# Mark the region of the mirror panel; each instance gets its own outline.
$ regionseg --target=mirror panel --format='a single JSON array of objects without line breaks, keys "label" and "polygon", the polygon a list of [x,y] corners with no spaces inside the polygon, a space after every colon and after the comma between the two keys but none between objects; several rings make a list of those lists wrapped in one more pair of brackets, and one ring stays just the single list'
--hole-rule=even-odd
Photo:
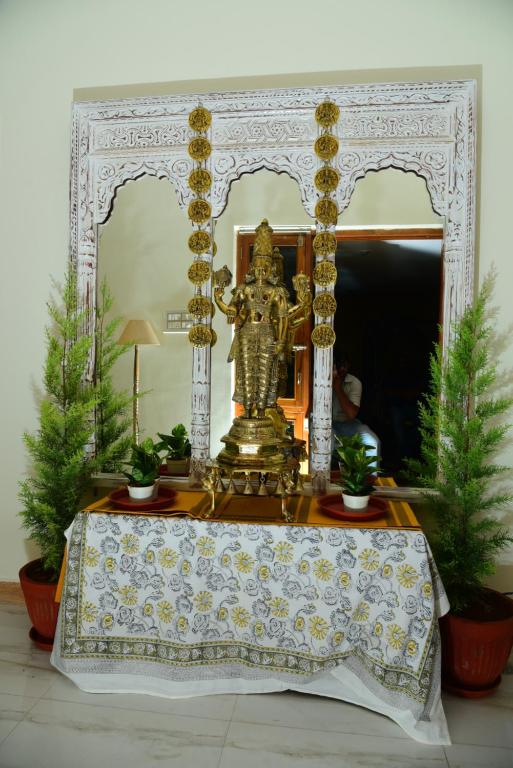
[{"label": "mirror panel", "polygon": [[[192,350],[186,334],[165,334],[167,313],[171,310],[185,310],[193,291],[186,274],[191,260],[186,242],[191,230],[187,217],[178,205],[174,189],[168,181],[145,176],[119,189],[108,221],[99,227],[98,285],[105,277],[114,299],[113,314],[122,317],[119,334],[129,319],[150,320],[162,346],[140,346],[140,391],[145,393],[139,402],[139,424],[141,440],[148,435],[155,440],[157,432],[169,433],[171,427],[181,422],[190,430],[191,410],[191,382]],[[129,351],[116,362],[113,371],[113,383],[116,388],[131,390],[133,379],[133,350]]]}]

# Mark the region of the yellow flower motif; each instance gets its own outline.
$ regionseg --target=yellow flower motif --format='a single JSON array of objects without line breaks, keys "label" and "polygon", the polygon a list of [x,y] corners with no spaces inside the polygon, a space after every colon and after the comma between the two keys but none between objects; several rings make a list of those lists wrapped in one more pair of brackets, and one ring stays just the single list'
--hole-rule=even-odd
[{"label": "yellow flower motif", "polygon": [[383,630],[383,626],[380,622],[376,622],[374,626],[373,633],[374,635],[378,637],[382,636]]},{"label": "yellow flower motif", "polygon": [[329,629],[329,625],[324,618],[318,616],[314,616],[309,619],[309,626],[310,632],[312,636],[319,640],[324,640],[327,635]]},{"label": "yellow flower motif", "polygon": [[392,623],[387,629],[387,638],[388,642],[394,649],[399,650],[404,646],[406,635],[405,631],[401,629],[398,625]]},{"label": "yellow flower motif", "polygon": [[414,586],[419,577],[419,575],[413,566],[406,563],[399,566],[397,570],[397,577],[400,585],[406,588],[410,588]]},{"label": "yellow flower motif", "polygon": [[288,601],[280,597],[276,597],[271,599],[269,603],[272,615],[276,617],[284,617],[288,616],[289,608]]},{"label": "yellow flower motif", "polygon": [[161,621],[165,623],[170,623],[175,612],[175,610],[169,601],[163,600],[157,603],[157,613]]},{"label": "yellow flower motif", "polygon": [[288,542],[278,542],[274,549],[276,553],[276,557],[279,562],[284,563],[291,563],[293,560],[294,549],[292,544]]},{"label": "yellow flower motif", "polygon": [[379,566],[379,554],[377,550],[369,548],[365,548],[359,556],[362,566],[365,570],[371,572],[376,570]]},{"label": "yellow flower motif", "polygon": [[215,540],[208,536],[203,536],[198,539],[197,546],[200,555],[204,557],[210,557],[214,555],[215,551]]},{"label": "yellow flower motif", "polygon": [[295,621],[295,622],[294,626],[297,631],[303,631],[305,627],[305,621],[303,617],[302,616],[298,616]]},{"label": "yellow flower motif", "polygon": [[355,609],[352,616],[353,620],[360,622],[366,621],[369,617],[369,604],[364,601],[360,601],[360,602]]},{"label": "yellow flower motif", "polygon": [[339,576],[339,581],[340,585],[344,588],[346,588],[350,585],[351,581],[351,579],[350,575],[346,572],[341,572]]},{"label": "yellow flower motif", "polygon": [[422,592],[424,596],[424,597],[429,598],[432,596],[433,589],[432,588],[432,584],[428,582],[425,582],[422,586]]},{"label": "yellow flower motif", "polygon": [[270,577],[270,571],[268,566],[266,565],[261,565],[258,570],[258,578],[262,581],[267,581]]},{"label": "yellow flower motif", "polygon": [[96,605],[89,601],[85,602],[82,608],[82,615],[83,619],[87,622],[93,622],[96,618],[98,613],[98,609]]},{"label": "yellow flower motif", "polygon": [[325,559],[320,559],[315,561],[313,570],[315,575],[319,580],[324,581],[329,581],[331,578],[334,571],[334,566],[329,560]]},{"label": "yellow flower motif", "polygon": [[134,534],[128,534],[123,535],[121,539],[121,545],[125,553],[130,554],[136,554],[139,550],[139,538]]},{"label": "yellow flower motif", "polygon": [[382,573],[383,577],[388,578],[392,577],[393,570],[392,566],[388,564],[384,564],[382,569]]},{"label": "yellow flower motif", "polygon": [[194,601],[196,605],[197,610],[201,612],[205,612],[209,611],[212,607],[213,597],[211,592],[205,591],[201,591],[194,597]]},{"label": "yellow flower motif", "polygon": [[248,626],[249,621],[251,617],[249,612],[243,607],[237,606],[232,611],[232,618],[235,625],[239,627],[244,628]]},{"label": "yellow flower motif", "polygon": [[226,567],[228,567],[231,563],[231,559],[230,555],[226,554],[225,554],[220,558],[221,566]]},{"label": "yellow flower motif", "polygon": [[187,618],[183,616],[180,616],[177,621],[177,627],[179,631],[183,633],[189,630],[189,623]]},{"label": "yellow flower motif", "polygon": [[411,640],[407,643],[406,650],[406,651],[408,655],[412,656],[416,655],[416,654],[418,650],[418,645],[415,641]]},{"label": "yellow flower motif", "polygon": [[178,555],[176,551],[170,548],[164,548],[159,551],[158,557],[160,564],[163,568],[170,568],[175,566],[178,560]]},{"label": "yellow flower motif", "polygon": [[155,552],[152,550],[147,550],[145,554],[145,560],[147,564],[153,564],[155,561]]},{"label": "yellow flower motif", "polygon": [[264,625],[262,621],[257,621],[254,626],[254,631],[256,636],[262,636],[264,633],[264,629],[265,631]]},{"label": "yellow flower motif", "polygon": [[102,617],[101,625],[103,629],[111,629],[113,625],[114,621],[114,618],[112,614],[108,613]]},{"label": "yellow flower motif", "polygon": [[218,620],[223,621],[227,619],[228,615],[228,611],[226,607],[222,606],[221,606],[217,612],[217,616]]},{"label": "yellow flower motif", "polygon": [[125,586],[119,589],[121,601],[127,605],[135,605],[137,602],[138,593],[136,588],[132,586]]},{"label": "yellow flower motif", "polygon": [[243,573],[248,573],[251,571],[254,564],[254,558],[249,554],[245,552],[239,552],[234,555],[235,567]]},{"label": "yellow flower motif", "polygon": [[99,561],[100,555],[98,550],[92,546],[87,546],[85,550],[85,554],[84,559],[86,566],[93,567],[97,566]]},{"label": "yellow flower motif", "polygon": [[310,569],[310,565],[308,561],[304,560],[301,560],[299,564],[298,569],[300,573],[304,574],[308,573]]},{"label": "yellow flower motif", "polygon": [[104,565],[105,571],[109,573],[113,573],[116,569],[117,567],[117,563],[116,561],[113,557],[109,556],[105,558]]},{"label": "yellow flower motif", "polygon": [[187,560],[184,560],[181,567],[181,573],[186,576],[189,575],[192,569],[191,563]]},{"label": "yellow flower motif", "polygon": [[153,605],[150,603],[146,603],[143,608],[143,612],[145,616],[149,616],[153,615],[154,609]]},{"label": "yellow flower motif", "polygon": [[341,645],[344,639],[344,633],[340,631],[338,631],[334,633],[333,638],[333,645],[337,646]]}]

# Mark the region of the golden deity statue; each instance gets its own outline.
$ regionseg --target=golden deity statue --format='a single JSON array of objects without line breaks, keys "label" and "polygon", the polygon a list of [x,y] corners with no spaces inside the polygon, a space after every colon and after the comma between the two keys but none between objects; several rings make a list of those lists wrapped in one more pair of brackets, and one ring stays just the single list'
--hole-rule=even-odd
[{"label": "golden deity statue", "polygon": [[228,361],[235,361],[235,388],[233,399],[244,407],[243,417],[235,417],[230,433],[222,439],[226,446],[217,458],[220,464],[261,469],[285,462],[286,423],[283,413],[277,403],[287,376],[287,363],[291,357],[295,330],[309,315],[312,300],[307,276],[300,273],[293,278],[298,302],[293,306],[283,280],[283,265],[281,255],[272,245],[272,229],[264,219],[257,229],[251,265],[243,281],[232,290],[232,298],[228,304],[223,301],[223,292],[233,277],[226,266],[214,274],[214,299],[218,307],[236,327]]}]

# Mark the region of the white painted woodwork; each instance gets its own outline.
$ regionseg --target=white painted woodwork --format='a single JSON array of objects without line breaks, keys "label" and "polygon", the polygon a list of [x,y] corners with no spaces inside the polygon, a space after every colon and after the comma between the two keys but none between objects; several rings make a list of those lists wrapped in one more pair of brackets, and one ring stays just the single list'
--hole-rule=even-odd
[{"label": "white painted woodwork", "polygon": [[[108,219],[118,187],[145,174],[169,179],[176,189],[180,206],[185,209],[193,197],[187,179],[194,165],[186,150],[193,134],[188,125],[188,113],[200,103],[212,112],[211,140],[214,149],[208,164],[214,179],[210,197],[214,221],[223,213],[231,181],[261,168],[287,173],[298,182],[304,207],[312,217],[318,194],[312,181],[320,163],[312,148],[319,131],[314,118],[315,107],[327,98],[338,104],[342,113],[336,128],[341,148],[334,162],[342,177],[336,195],[341,213],[348,205],[357,180],[369,171],[392,167],[414,172],[425,179],[434,210],[444,218],[444,345],[449,338],[451,326],[473,295],[475,207],[476,81],[431,82],[354,85],[182,95],[74,104],[71,171],[71,257],[77,271],[80,300],[94,318],[97,266],[97,226]],[[329,473],[331,437],[331,384],[332,350],[315,350],[314,363],[311,465],[315,489],[323,490]],[[200,474],[210,449],[210,348],[194,350],[192,378],[192,471]]]}]

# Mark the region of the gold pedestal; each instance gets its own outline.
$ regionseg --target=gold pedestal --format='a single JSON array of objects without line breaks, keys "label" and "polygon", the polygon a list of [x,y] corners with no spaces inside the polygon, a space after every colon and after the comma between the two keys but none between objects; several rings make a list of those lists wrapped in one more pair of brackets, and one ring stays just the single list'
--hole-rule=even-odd
[{"label": "gold pedestal", "polygon": [[272,419],[268,418],[252,418],[236,417],[228,434],[220,439],[226,446],[217,457],[218,464],[230,467],[257,469],[265,471],[264,467],[268,469],[275,468],[285,463],[282,440],[276,433]]}]

